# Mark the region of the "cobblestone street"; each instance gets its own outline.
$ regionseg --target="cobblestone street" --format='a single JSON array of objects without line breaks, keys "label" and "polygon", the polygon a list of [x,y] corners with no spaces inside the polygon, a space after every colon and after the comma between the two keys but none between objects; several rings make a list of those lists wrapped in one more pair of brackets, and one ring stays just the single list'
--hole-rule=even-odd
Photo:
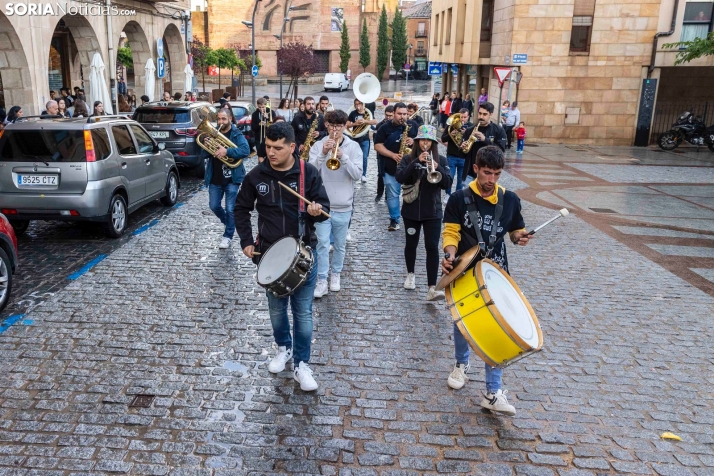
[{"label": "cobblestone street", "polygon": [[[340,291],[316,301],[312,365],[320,387],[315,393],[302,392],[292,378],[291,366],[277,377],[267,371],[267,362],[275,353],[264,291],[254,281],[255,266],[237,248],[218,250],[222,224],[208,210],[208,193],[202,189],[145,231],[123,241],[100,264],[53,294],[0,334],[4,373],[0,374],[0,475],[134,474],[139,475],[237,475],[302,474],[353,476],[398,476],[446,473],[485,475],[582,476],[604,474],[714,475],[714,358],[711,351],[714,297],[628,245],[624,233],[606,232],[583,208],[613,208],[597,203],[573,207],[585,194],[552,195],[563,184],[557,166],[541,166],[565,147],[529,148],[524,160],[548,171],[538,184],[511,155],[501,183],[525,197],[523,214],[529,229],[553,216],[566,199],[572,214],[543,230],[527,248],[509,248],[510,270],[539,317],[545,339],[544,351],[514,364],[504,372],[504,383],[518,412],[514,418],[491,415],[480,408],[484,366],[473,355],[469,383],[456,392],[445,383],[454,365],[451,318],[442,303],[427,303],[423,247],[417,258],[417,291],[404,290],[403,230],[389,233],[386,203],[375,203],[376,165],[372,151],[367,184],[356,186],[356,207]],[[702,182],[712,187],[711,161],[700,168],[683,167],[675,184]],[[132,405],[135,395],[155,395],[148,407]],[[710,230],[702,228],[702,247],[712,249]],[[681,436],[682,442],[659,439],[666,430]],[[605,173],[582,167],[584,173]]]}]

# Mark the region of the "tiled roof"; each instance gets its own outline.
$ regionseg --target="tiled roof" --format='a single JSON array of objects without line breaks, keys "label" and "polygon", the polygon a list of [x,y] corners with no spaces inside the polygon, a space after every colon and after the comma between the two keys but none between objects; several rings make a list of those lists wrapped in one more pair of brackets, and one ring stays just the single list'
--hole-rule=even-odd
[{"label": "tiled roof", "polygon": [[404,16],[408,18],[431,18],[432,3],[430,0],[415,4],[407,10]]}]

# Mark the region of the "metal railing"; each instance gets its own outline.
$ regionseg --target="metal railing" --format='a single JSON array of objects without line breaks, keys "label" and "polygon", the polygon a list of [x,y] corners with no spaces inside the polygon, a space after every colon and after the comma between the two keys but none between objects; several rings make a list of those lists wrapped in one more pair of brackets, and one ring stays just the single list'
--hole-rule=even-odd
[{"label": "metal railing", "polygon": [[427,50],[422,48],[422,49],[417,48],[415,51],[415,56],[426,56],[427,54]]},{"label": "metal railing", "polygon": [[649,145],[657,144],[659,134],[670,130],[672,126],[683,113],[692,110],[695,116],[700,116],[707,127],[714,124],[714,104],[710,105],[707,101],[703,103],[695,101],[685,102],[686,101],[668,102],[658,101],[655,107],[650,133]]},{"label": "metal railing", "polygon": [[428,31],[426,30],[417,30],[415,34],[415,37],[418,38],[424,38],[428,37]]}]

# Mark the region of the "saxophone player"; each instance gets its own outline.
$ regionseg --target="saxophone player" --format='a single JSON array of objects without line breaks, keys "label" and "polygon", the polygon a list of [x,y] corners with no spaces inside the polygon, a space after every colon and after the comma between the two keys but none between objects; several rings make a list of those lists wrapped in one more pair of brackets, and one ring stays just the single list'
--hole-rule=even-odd
[{"label": "saxophone player", "polygon": [[[478,120],[476,124],[464,132],[463,137],[462,150],[466,151],[464,167],[462,174],[463,184],[463,188],[468,188],[470,182],[474,180],[476,176],[473,165],[476,163],[476,155],[479,149],[486,146],[495,145],[505,152],[506,144],[506,133],[502,126],[491,121],[491,117],[495,109],[493,104],[489,102],[484,102],[479,105],[478,114]],[[473,140],[469,140],[473,134],[474,136]]]},{"label": "saxophone player", "polygon": [[384,181],[387,198],[387,203],[390,219],[389,231],[395,231],[399,229],[401,186],[395,178],[398,164],[402,159],[405,147],[413,147],[418,128],[415,122],[409,121],[406,103],[399,102],[394,105],[394,114],[391,122],[386,123],[380,127],[374,137],[375,149],[379,156],[383,158],[385,164],[384,171]]},{"label": "saxophone player", "polygon": [[[246,174],[245,166],[241,163],[238,167],[230,168],[220,159],[227,156],[234,159],[243,159],[249,155],[250,149],[247,141],[240,130],[232,122],[232,114],[226,109],[220,109],[217,114],[218,131],[238,147],[227,149],[221,146],[212,157],[205,149],[201,149],[201,160],[206,160],[204,181],[209,193],[209,207],[225,227],[219,248],[226,249],[230,247],[235,230],[234,207],[239,188]],[[225,195],[225,209],[221,203]]]},{"label": "saxophone player", "polygon": [[317,118],[318,122],[317,126],[312,135],[315,140],[319,140],[327,135],[327,131],[324,125],[323,117],[318,114],[315,110],[315,102],[313,97],[307,96],[304,101],[305,110],[297,113],[291,123],[295,133],[296,149],[297,153],[302,153],[304,144],[307,138],[308,131],[310,130],[314,120]]},{"label": "saxophone player", "polygon": [[264,145],[266,132],[268,127],[275,122],[275,113],[267,108],[267,102],[265,98],[257,98],[256,105],[257,109],[253,113],[251,117],[251,129],[255,140],[256,152],[261,145]]}]

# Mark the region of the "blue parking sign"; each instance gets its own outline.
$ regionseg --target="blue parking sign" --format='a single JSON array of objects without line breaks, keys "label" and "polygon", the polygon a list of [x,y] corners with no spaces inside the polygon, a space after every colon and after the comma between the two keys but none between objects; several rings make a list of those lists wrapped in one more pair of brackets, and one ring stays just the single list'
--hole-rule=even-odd
[{"label": "blue parking sign", "polygon": [[157,74],[158,78],[164,78],[165,74],[165,60],[163,57],[159,57],[158,59],[157,57]]},{"label": "blue parking sign", "polygon": [[442,63],[436,62],[430,62],[428,68],[428,74],[431,75],[441,75],[442,73]]}]

